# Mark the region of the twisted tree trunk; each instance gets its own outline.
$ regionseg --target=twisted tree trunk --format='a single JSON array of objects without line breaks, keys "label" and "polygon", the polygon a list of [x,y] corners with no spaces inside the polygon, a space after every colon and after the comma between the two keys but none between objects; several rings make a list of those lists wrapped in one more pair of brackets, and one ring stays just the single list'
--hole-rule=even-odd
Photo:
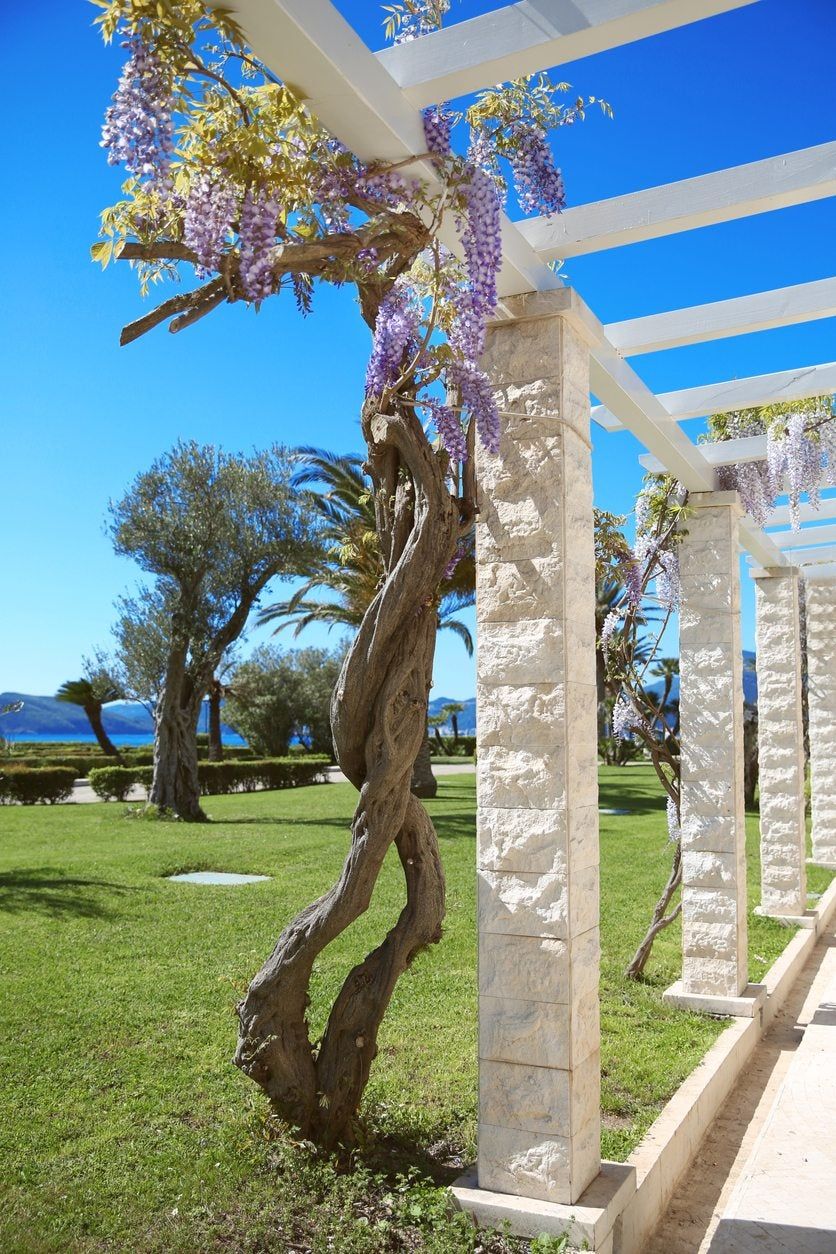
[{"label": "twisted tree trunk", "polygon": [[221,704],[223,693],[223,685],[217,677],[213,677],[210,683],[208,691],[208,761],[223,761],[223,749],[221,725]]},{"label": "twisted tree trunk", "polygon": [[[360,793],[352,824],[351,846],[337,885],[290,922],[239,1007],[240,1031],[235,1063],[266,1092],[278,1114],[324,1148],[352,1141],[354,1121],[377,1048],[378,1030],[398,978],[422,948],[440,939],[445,907],[444,881],[434,827],[410,788],[412,769],[425,733],[437,622],[436,595],[445,568],[454,551],[460,530],[458,505],[445,483],[446,460],[433,452],[413,411],[391,415],[363,414],[363,427],[369,449],[368,469],[376,487],[375,504],[386,578],[365,616],[344,663],[332,703],[332,726],[338,763]],[[312,967],[317,956],[368,908],[383,859],[394,840],[405,877],[406,901],[398,921],[378,947],[350,972],[331,1010],[319,1048],[310,1041],[306,1016]]]},{"label": "twisted tree trunk", "polygon": [[84,710],[96,739],[100,748],[105,755],[114,757],[117,761],[122,762],[121,756],[107,734],[103,724],[101,704],[97,703],[84,705]]},{"label": "twisted tree trunk", "polygon": [[431,752],[428,727],[424,734],[420,748],[413,767],[411,785],[411,789],[414,795],[421,798],[434,798],[437,794],[438,785],[432,769]]}]

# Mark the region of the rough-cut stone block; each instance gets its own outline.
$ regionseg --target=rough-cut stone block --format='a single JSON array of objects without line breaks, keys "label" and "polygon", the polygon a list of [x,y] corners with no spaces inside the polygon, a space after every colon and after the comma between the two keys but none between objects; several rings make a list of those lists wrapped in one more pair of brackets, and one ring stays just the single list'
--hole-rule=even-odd
[{"label": "rough-cut stone block", "polygon": [[478,719],[478,885],[480,1044],[479,1186],[556,1202],[572,1202],[597,1170],[599,1114],[598,931],[594,545],[590,453],[587,349],[559,318],[541,316],[550,298],[538,298],[536,320],[492,326],[483,363],[493,382],[502,415],[501,457],[479,455],[479,513],[477,524]]},{"label": "rough-cut stone block", "polygon": [[493,808],[480,805],[477,838],[477,865],[490,870],[566,873],[568,858],[567,816],[565,808],[553,810],[525,808]]},{"label": "rough-cut stone block", "polygon": [[597,995],[599,974],[600,946],[598,931],[594,929],[568,942],[553,938],[479,932],[479,951],[478,984],[480,995],[498,998],[507,997],[544,1002],[556,1002],[568,1006],[573,998],[580,998],[593,991]]},{"label": "rough-cut stone block", "polygon": [[477,878],[477,918],[480,932],[504,933],[519,936],[569,938],[569,898],[565,876],[552,874],[528,874],[480,869]]},{"label": "rough-cut stone block", "polygon": [[525,750],[486,746],[480,747],[477,760],[477,775],[478,795],[480,803],[490,808],[531,808],[547,810],[559,809],[565,806],[566,753],[561,746],[556,746],[554,752],[537,754]]},{"label": "rough-cut stone block", "polygon": [[680,617],[681,722],[683,983],[686,993],[736,995],[746,984],[746,916],[745,817],[743,807],[743,699],[739,609],[738,504],[733,494],[693,494],[680,551],[682,578],[682,607]]},{"label": "rough-cut stone block", "polygon": [[811,780],[813,863],[836,864],[836,582],[815,581],[811,575],[806,581],[806,607]]},{"label": "rough-cut stone block", "polygon": [[479,678],[482,685],[507,686],[555,685],[563,676],[563,626],[558,618],[544,618],[521,622],[493,622],[486,624],[481,630],[479,642]]},{"label": "rough-cut stone block", "polygon": [[564,563],[559,556],[524,558],[516,560],[486,561],[484,551],[480,551],[480,559],[476,564],[476,585],[479,625],[497,621],[532,621],[542,616],[543,605],[550,602],[554,588],[559,585],[562,578]]}]

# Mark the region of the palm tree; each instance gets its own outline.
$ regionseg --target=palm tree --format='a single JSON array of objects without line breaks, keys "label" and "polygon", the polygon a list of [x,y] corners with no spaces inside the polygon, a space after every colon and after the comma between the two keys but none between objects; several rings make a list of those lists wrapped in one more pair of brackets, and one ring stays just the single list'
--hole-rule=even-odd
[{"label": "palm tree", "polygon": [[[295,636],[315,622],[357,630],[383,579],[383,567],[377,534],[372,490],[363,470],[363,459],[355,455],[340,455],[305,445],[294,452],[298,467],[292,478],[293,488],[310,492],[311,502],[322,518],[322,553],[304,573],[307,580],[288,600],[263,608],[257,623],[277,623],[276,632],[292,627]],[[456,615],[475,602],[475,542],[471,532],[458,563],[442,586],[438,609],[438,628],[458,635],[470,657],[474,647],[471,631]],[[431,771],[429,737],[427,733],[413,773],[413,790],[420,796],[434,796],[438,787]],[[312,485],[323,485],[313,492]]]},{"label": "palm tree", "polygon": [[78,706],[84,710],[97,741],[104,754],[120,759],[118,751],[108,736],[103,726],[102,713],[104,705],[122,698],[124,694],[106,672],[99,672],[94,675],[64,682],[56,693],[56,700]]}]

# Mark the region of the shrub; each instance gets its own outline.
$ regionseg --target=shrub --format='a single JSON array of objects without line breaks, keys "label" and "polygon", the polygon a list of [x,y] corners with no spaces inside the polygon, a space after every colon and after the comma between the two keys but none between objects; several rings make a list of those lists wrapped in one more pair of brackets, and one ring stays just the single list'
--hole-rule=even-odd
[{"label": "shrub", "polygon": [[39,767],[35,768],[3,766],[0,770],[0,801],[7,803],[17,802],[27,805],[42,803],[54,804],[66,800],[71,796],[76,776],[75,769],[64,767]]},{"label": "shrub", "polygon": [[[198,774],[202,795],[225,795],[241,789],[247,792],[278,789],[308,785],[327,778],[328,757],[324,755],[309,755],[305,757],[215,762],[198,761]],[[131,766],[92,769],[89,778],[90,786],[103,801],[125,801],[133,784],[141,784],[149,794],[153,777],[153,766]]]},{"label": "shrub", "polygon": [[126,800],[131,788],[136,781],[136,771],[129,767],[112,766],[91,769],[88,777],[90,786],[96,794],[104,801],[116,800],[121,801]]},{"label": "shrub", "polygon": [[28,754],[4,759],[0,766],[36,768],[48,767],[65,767],[73,770],[77,777],[86,777],[91,767],[106,766],[113,763],[115,759],[97,752],[93,753]]}]

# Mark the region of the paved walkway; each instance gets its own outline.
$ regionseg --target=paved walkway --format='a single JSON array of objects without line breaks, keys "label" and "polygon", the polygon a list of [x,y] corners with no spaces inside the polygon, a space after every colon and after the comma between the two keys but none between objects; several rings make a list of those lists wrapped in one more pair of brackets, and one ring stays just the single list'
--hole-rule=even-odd
[{"label": "paved walkway", "polygon": [[[818,943],[781,1012],[756,1049],[738,1085],[706,1137],[685,1179],[681,1182],[645,1254],[749,1254],[749,1250],[772,1254],[836,1254],[836,1233],[827,1231],[836,1200],[836,1008],[836,935],[832,926]],[[775,1214],[779,1209],[792,1220],[792,1229],[775,1223],[759,1230],[729,1227],[730,1218],[751,1215],[771,1197]],[[830,1178],[820,1178],[822,1161],[830,1155]]]},{"label": "paved walkway", "polygon": [[[94,803],[100,800],[86,781],[76,781],[70,801],[74,803]],[[471,763],[451,764],[433,765],[433,771],[436,776],[442,776],[466,773],[471,774],[475,772],[475,766]],[[146,798],[146,793],[144,788],[140,786],[133,786],[126,801],[133,802],[143,802]],[[346,782],[346,778],[337,766],[332,766],[328,769],[329,781],[337,783]]]}]

